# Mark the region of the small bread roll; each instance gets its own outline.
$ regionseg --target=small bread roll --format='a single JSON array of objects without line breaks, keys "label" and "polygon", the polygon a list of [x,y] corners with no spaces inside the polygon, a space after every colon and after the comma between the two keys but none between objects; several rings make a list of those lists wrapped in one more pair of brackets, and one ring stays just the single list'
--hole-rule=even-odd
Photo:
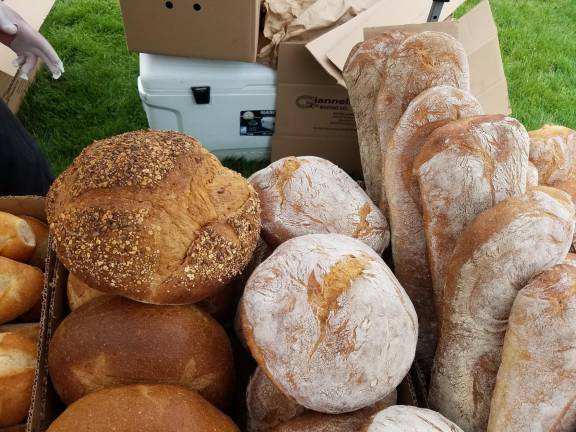
[{"label": "small bread roll", "polygon": [[387,408],[375,415],[365,427],[364,432],[464,432],[461,428],[447,419],[437,412],[427,409],[410,406],[403,406],[399,405]]},{"label": "small bread roll", "polygon": [[40,323],[19,323],[15,324],[7,324],[0,326],[0,333],[13,333],[27,338],[35,344],[38,342],[40,327]]},{"label": "small bread roll", "polygon": [[54,386],[64,403],[69,404],[88,394],[102,388],[139,382],[153,384],[170,382],[197,391],[209,401],[219,406],[227,406],[231,399],[234,386],[234,372],[232,352],[229,340],[223,328],[206,313],[192,306],[159,306],[139,303],[117,296],[104,296],[95,299],[68,315],[56,330],[50,344],[48,356],[49,373]]},{"label": "small bread roll", "polygon": [[213,432],[240,432],[232,420],[214,407],[195,392],[173,385],[128,385],[99,391],[86,396],[69,407],[50,426],[46,432],[160,432]]},{"label": "small bread roll", "polygon": [[366,193],[350,176],[337,166],[327,160],[316,157],[289,157],[277,161],[251,176],[249,180],[259,194],[262,208],[262,236],[269,245],[275,247],[292,238],[309,234],[324,234],[331,233],[347,235],[361,240],[380,254],[386,249],[389,243],[390,234],[386,218]]},{"label": "small bread roll", "polygon": [[257,268],[248,281],[241,304],[241,317],[243,332],[253,356],[279,389],[305,407],[315,411],[334,414],[354,411],[373,404],[387,396],[405,377],[414,359],[418,327],[416,314],[408,296],[379,255],[360,240],[337,234],[319,234],[298,237],[285,242],[265,261]]},{"label": "small bread roll", "polygon": [[0,212],[0,256],[23,262],[27,262],[31,257],[34,252],[36,244],[36,240],[33,232],[29,224],[21,218],[5,212]]},{"label": "small bread roll", "polygon": [[31,309],[41,298],[43,286],[43,274],[38,268],[9,259],[4,257],[0,257],[0,324],[10,321]]},{"label": "small bread roll", "polygon": [[23,215],[18,216],[26,221],[32,230],[36,240],[36,245],[33,253],[28,262],[30,264],[38,267],[44,270],[47,253],[48,241],[48,236],[49,232],[47,224],[34,217]]},{"label": "small bread roll", "polygon": [[36,344],[23,335],[12,333],[0,333],[0,427],[7,427],[17,425],[25,420],[30,404],[36,364]]},{"label": "small bread roll", "polygon": [[66,268],[95,289],[152,304],[189,304],[196,303],[218,292],[246,267],[254,251],[260,232],[260,207],[257,193],[241,175],[226,168],[195,139],[179,132],[147,130],[127,133],[96,142],[87,147],[53,183],[46,198],[46,211],[56,253]]},{"label": "small bread roll", "polygon": [[305,408],[292,399],[285,395],[279,390],[258,366],[249,381],[246,393],[246,403],[248,416],[247,427],[247,432],[267,432],[272,428],[285,422],[303,413]]}]

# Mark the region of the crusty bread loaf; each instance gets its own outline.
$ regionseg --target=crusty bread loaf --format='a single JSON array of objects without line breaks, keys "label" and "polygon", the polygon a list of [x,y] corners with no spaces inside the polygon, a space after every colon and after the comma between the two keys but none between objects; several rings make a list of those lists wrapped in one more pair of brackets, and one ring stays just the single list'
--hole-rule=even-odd
[{"label": "crusty bread loaf", "polygon": [[499,369],[490,412],[488,432],[549,432],[572,432],[576,430],[576,365],[574,352],[576,345],[576,268],[572,262],[560,264],[540,274],[519,292],[512,307],[502,353],[502,362]]},{"label": "crusty bread loaf", "polygon": [[0,427],[6,427],[16,425],[25,420],[30,404],[35,371],[36,363],[36,344],[26,336],[13,333],[0,333]]},{"label": "crusty bread loaf", "polygon": [[47,196],[46,210],[58,257],[68,269],[95,289],[149,303],[166,304],[188,304],[197,302],[217,292],[242,270],[249,261],[256,245],[260,227],[260,214],[257,193],[240,175],[226,168],[194,139],[178,132],[138,131],[96,142],[85,149],[65,172],[56,179]]},{"label": "crusty bread loaf", "polygon": [[531,162],[529,160],[528,165],[527,175],[527,179],[526,183],[527,187],[531,187],[538,186],[539,184],[539,174],[538,170],[535,165]]},{"label": "crusty bread loaf", "polygon": [[501,351],[510,310],[518,291],[536,274],[562,261],[567,255],[574,232],[575,212],[571,199],[563,192],[549,187],[536,187],[520,197],[509,198],[479,215],[462,233],[457,243],[447,271],[440,336],[430,387],[430,405],[469,432],[486,431],[493,390],[501,357]]},{"label": "crusty bread loaf", "polygon": [[239,432],[237,426],[224,414],[214,407],[195,392],[173,385],[129,385],[101,390],[86,396],[67,408],[50,426],[47,432],[160,432],[201,432]]},{"label": "crusty bread loaf", "polygon": [[103,296],[95,299],[68,315],[57,329],[50,343],[48,358],[50,377],[63,402],[70,404],[87,394],[106,387],[136,383],[167,383],[178,384],[197,391],[208,400],[219,406],[225,406],[230,402],[234,384],[233,359],[229,340],[221,326],[205,312],[191,306],[158,306],[139,303],[116,296]]},{"label": "crusty bread loaf", "polygon": [[401,31],[393,30],[376,37],[359,43],[352,50],[343,69],[343,77],[347,87],[351,105],[355,116],[359,148],[364,180],[366,184],[366,191],[374,203],[379,203],[381,199],[382,167],[382,158],[378,132],[378,125],[375,116],[376,101],[381,84],[384,78],[383,74],[387,59],[409,34]]},{"label": "crusty bread loaf", "polygon": [[38,342],[40,327],[40,323],[18,323],[14,324],[6,324],[0,326],[0,333],[11,333],[26,337],[35,344]]},{"label": "crusty bread loaf", "polygon": [[420,197],[417,180],[413,173],[414,160],[430,134],[437,128],[453,120],[482,113],[482,109],[478,101],[468,92],[450,86],[436,86],[424,91],[411,101],[398,123],[389,141],[384,172],[384,184],[388,203],[395,274],[414,304],[420,322],[417,356],[428,373],[431,367],[437,339],[437,324],[431,278],[426,253],[426,242],[420,205]]},{"label": "crusty bread loaf", "polygon": [[267,432],[272,428],[302,414],[305,410],[305,408],[292,399],[285,395],[279,390],[259,367],[258,367],[251,377],[246,391],[247,423],[247,432]]},{"label": "crusty bread loaf", "polygon": [[259,194],[262,208],[262,236],[269,245],[275,247],[289,239],[308,234],[334,233],[347,235],[362,240],[380,254],[388,246],[390,235],[386,218],[363,190],[349,175],[329,161],[316,157],[289,157],[277,161],[251,176],[249,180]]},{"label": "crusty bread loaf", "polygon": [[576,131],[565,127],[552,125],[547,125],[540,129],[529,132],[531,142],[530,153],[530,161],[537,167],[539,174],[539,182],[543,185],[551,185],[558,181],[571,180],[576,180]]},{"label": "crusty bread loaf", "polygon": [[48,228],[47,224],[34,217],[23,215],[19,215],[19,217],[27,222],[34,234],[36,244],[32,255],[28,261],[29,264],[36,266],[44,270],[47,253],[48,243]]},{"label": "crusty bread loaf", "polygon": [[0,324],[10,321],[31,309],[41,298],[43,286],[43,274],[38,268],[9,259],[10,258],[0,257]]},{"label": "crusty bread loaf", "polygon": [[[382,164],[381,169],[385,169],[389,141],[400,118],[412,100],[425,90],[431,87],[445,85],[469,91],[470,85],[468,60],[464,49],[460,42],[445,33],[427,31],[407,37],[389,57],[383,73],[384,77],[377,97],[376,112],[382,156]],[[382,193],[381,209],[387,215],[385,189]]]},{"label": "crusty bread loaf", "polygon": [[16,261],[25,262],[32,256],[36,245],[36,240],[33,232],[29,224],[23,219],[12,214],[0,211],[0,256],[16,260]]},{"label": "crusty bread loaf", "polygon": [[446,273],[446,268],[452,256],[456,242],[467,225],[479,214],[507,198],[523,194],[526,190],[526,182],[530,141],[526,129],[517,120],[501,115],[487,115],[460,119],[435,130],[430,136],[414,163],[414,171],[419,186],[430,270],[432,277],[437,314],[440,319]]},{"label": "crusty bread loaf", "polygon": [[68,304],[71,311],[78,309],[81,306],[96,298],[107,294],[101,291],[92,288],[73,274],[69,273],[67,284],[67,294]]},{"label": "crusty bread loaf", "polygon": [[407,373],[414,358],[417,336],[417,317],[409,298],[390,270],[372,249],[360,241],[346,236],[334,234],[318,234],[298,237],[284,243],[265,261],[257,268],[248,281],[241,304],[241,316],[244,335],[254,358],[279,389],[305,407],[315,411],[334,414],[353,411],[373,404],[388,395],[401,381]]},{"label": "crusty bread loaf", "polygon": [[[576,206],[576,179],[572,180],[568,180],[555,182],[552,186],[569,194],[573,202]],[[572,248],[573,251],[576,251],[576,231],[575,233]]]},{"label": "crusty bread loaf", "polygon": [[428,409],[421,408],[410,406],[402,406],[398,405],[386,409],[376,414],[366,426],[363,432],[457,432],[463,432],[462,429],[438,413]]}]

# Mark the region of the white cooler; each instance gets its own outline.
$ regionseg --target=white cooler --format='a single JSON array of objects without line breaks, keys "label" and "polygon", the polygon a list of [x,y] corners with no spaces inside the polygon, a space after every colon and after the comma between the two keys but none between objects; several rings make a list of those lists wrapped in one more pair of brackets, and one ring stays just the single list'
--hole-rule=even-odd
[{"label": "white cooler", "polygon": [[147,54],[140,54],[140,75],[138,79],[139,92],[151,128],[155,129],[181,131],[195,137],[209,150],[220,158],[244,156],[248,159],[259,159],[269,157],[271,140],[275,123],[276,71],[261,64],[173,57]]}]

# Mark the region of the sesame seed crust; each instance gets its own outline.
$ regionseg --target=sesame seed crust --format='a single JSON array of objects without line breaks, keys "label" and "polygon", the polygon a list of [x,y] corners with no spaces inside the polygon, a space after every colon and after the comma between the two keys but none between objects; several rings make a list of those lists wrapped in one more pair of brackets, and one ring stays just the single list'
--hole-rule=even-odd
[{"label": "sesame seed crust", "polygon": [[57,255],[67,268],[96,289],[149,303],[164,304],[180,304],[195,303],[217,292],[247,265],[255,249],[260,229],[260,206],[257,194],[242,176],[224,167],[193,138],[177,132],[137,131],[95,142],[84,150],[72,164],[54,183],[47,197],[47,213]]}]

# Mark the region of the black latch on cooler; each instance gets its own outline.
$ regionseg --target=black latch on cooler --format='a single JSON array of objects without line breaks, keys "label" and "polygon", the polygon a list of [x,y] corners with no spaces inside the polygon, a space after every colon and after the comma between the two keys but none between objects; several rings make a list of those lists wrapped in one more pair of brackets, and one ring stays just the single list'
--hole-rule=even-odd
[{"label": "black latch on cooler", "polygon": [[191,88],[196,104],[209,104],[210,102],[210,87],[208,86],[205,86],[201,87],[193,87]]}]

